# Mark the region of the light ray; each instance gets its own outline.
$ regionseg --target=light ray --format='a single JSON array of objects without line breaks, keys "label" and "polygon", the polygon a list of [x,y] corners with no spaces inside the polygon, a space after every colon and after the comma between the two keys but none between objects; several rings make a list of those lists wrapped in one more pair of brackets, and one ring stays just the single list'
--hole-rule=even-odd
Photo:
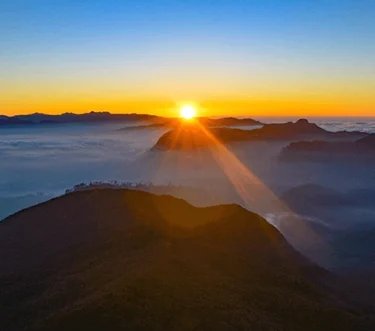
[{"label": "light ray", "polygon": [[[196,121],[192,124],[188,124],[190,129],[193,124],[197,132],[191,132],[191,134],[197,134],[201,139],[207,138],[208,142],[208,150],[211,155],[211,159],[216,163],[228,180],[241,200],[244,208],[265,215],[271,206],[276,205],[278,212],[281,210],[286,214],[290,214],[296,224],[296,240],[303,240],[304,246],[310,246],[315,249],[323,249],[327,252],[330,248],[327,242],[312,228],[279,199],[275,193],[270,189],[247,167],[242,163],[240,159],[221,142],[214,134],[211,130],[207,128],[198,121]],[[187,133],[182,132],[187,128],[182,124],[175,129],[177,134],[172,135],[172,141],[169,146],[171,150],[163,152],[163,157],[159,166],[157,172],[165,170],[165,165],[170,165],[171,160],[175,167],[174,170],[184,172],[187,166],[184,158],[186,155],[186,150],[184,153],[174,152],[175,146],[179,143],[180,135]],[[200,146],[195,144],[187,139],[186,144],[182,143],[184,147],[188,148],[189,152],[194,155],[199,152]],[[207,167],[207,164],[201,164],[202,168]],[[198,160],[203,163],[208,160]],[[192,144],[187,147],[187,143]],[[164,211],[159,212],[164,213]]]}]

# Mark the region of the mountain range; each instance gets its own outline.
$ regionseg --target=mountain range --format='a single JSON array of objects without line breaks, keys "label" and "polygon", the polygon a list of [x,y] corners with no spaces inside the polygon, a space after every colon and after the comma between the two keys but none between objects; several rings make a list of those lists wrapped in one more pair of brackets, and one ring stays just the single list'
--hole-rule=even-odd
[{"label": "mountain range", "polygon": [[219,143],[242,142],[271,141],[295,141],[316,139],[338,141],[352,141],[363,138],[369,135],[361,132],[349,132],[345,131],[337,132],[332,132],[325,130],[314,123],[310,123],[307,119],[299,119],[298,121],[276,124],[264,124],[261,128],[257,128],[252,130],[246,130],[224,127],[218,127],[210,128],[202,131],[202,127],[194,125],[182,125],[167,132],[161,136],[153,148],[155,150],[168,150],[172,149],[183,150],[193,150]]},{"label": "mountain range", "polygon": [[165,118],[153,115],[132,113],[130,114],[112,114],[108,112],[96,112],[92,111],[84,114],[64,113],[60,115],[55,115],[36,113],[25,115],[17,115],[12,117],[1,115],[0,118],[0,125],[4,126],[7,125],[24,125],[47,124],[72,123],[94,123],[107,122],[130,121],[164,121]]}]

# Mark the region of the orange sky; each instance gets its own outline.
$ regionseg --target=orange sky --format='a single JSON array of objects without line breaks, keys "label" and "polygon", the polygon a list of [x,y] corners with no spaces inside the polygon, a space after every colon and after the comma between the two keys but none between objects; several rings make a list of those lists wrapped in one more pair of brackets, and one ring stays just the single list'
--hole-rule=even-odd
[{"label": "orange sky", "polygon": [[169,100],[145,99],[141,100],[101,99],[60,99],[49,96],[42,100],[33,100],[20,98],[7,103],[2,103],[4,111],[0,113],[7,115],[26,114],[35,112],[39,112],[53,114],[58,114],[66,112],[83,113],[93,111],[108,111],[112,113],[145,113],[163,116],[177,116],[181,105],[186,104],[192,104],[197,109],[198,115],[203,116],[375,116],[374,103],[370,100],[342,100],[302,100],[287,100],[282,98],[274,99],[245,100],[221,99],[205,100],[193,99]]},{"label": "orange sky", "polygon": [[17,1],[4,1],[0,23],[2,38],[0,56],[0,114],[11,115],[37,112],[50,113],[102,111],[117,113],[135,112],[171,116],[178,115],[178,105],[184,102],[196,103],[200,115],[212,116],[375,116],[375,4],[370,1],[288,1],[274,0],[270,2],[236,1],[104,1],[95,3],[69,0],[59,2],[43,0],[21,7]]},{"label": "orange sky", "polygon": [[375,116],[375,79],[370,70],[366,72],[348,70],[345,74],[332,69],[317,73],[302,67],[297,73],[293,68],[283,67],[279,70],[253,67],[242,72],[231,66],[224,68],[215,63],[212,67],[187,71],[181,58],[180,63],[175,67],[156,72],[151,68],[142,75],[136,71],[130,77],[125,69],[112,69],[104,74],[99,66],[89,70],[72,71],[75,66],[63,70],[63,65],[57,62],[46,63],[41,70],[39,66],[32,62],[29,67],[6,72],[5,76],[0,76],[0,114],[12,115],[38,112],[56,114],[67,112],[82,113],[92,111],[108,111],[114,113],[127,113],[131,112],[155,114],[165,116],[176,116],[181,103],[192,103],[196,105],[200,115],[209,116]]}]

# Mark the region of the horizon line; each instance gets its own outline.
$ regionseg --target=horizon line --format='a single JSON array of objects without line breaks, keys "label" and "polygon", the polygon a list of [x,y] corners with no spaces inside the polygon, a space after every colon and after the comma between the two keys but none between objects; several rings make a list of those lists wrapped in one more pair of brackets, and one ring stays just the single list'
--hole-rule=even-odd
[{"label": "horizon line", "polygon": [[[0,114],[2,116],[12,118],[22,116],[40,115],[51,116],[60,116],[69,114],[72,115],[102,114],[117,115],[138,115],[143,116],[164,117],[168,118],[179,117],[178,115],[172,116],[168,114],[164,115],[159,115],[142,112],[113,112],[104,110],[100,111],[95,111],[91,110],[86,112],[69,112],[53,113],[37,112],[33,112],[29,113],[12,115]],[[218,115],[196,116],[199,117],[215,117],[219,118],[226,117],[239,117],[246,118],[244,117],[260,118],[264,118],[268,117],[273,118],[301,118],[305,117],[310,118],[375,118],[375,114],[373,115],[257,115],[245,114],[247,115],[239,114],[226,114],[222,115]]]}]

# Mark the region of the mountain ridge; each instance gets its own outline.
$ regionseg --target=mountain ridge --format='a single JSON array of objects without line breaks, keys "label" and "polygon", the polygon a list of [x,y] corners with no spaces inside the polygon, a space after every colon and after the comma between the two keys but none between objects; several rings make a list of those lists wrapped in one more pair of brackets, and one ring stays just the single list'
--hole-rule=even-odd
[{"label": "mountain ridge", "polygon": [[156,123],[123,128],[116,131],[122,131],[137,130],[157,128],[170,128],[179,129],[185,126],[200,124],[206,127],[213,127],[228,126],[233,127],[256,126],[261,126],[265,124],[261,122],[250,118],[223,117],[221,118],[196,117],[191,123],[187,122],[184,123],[185,120],[178,118],[170,118],[163,122]]},{"label": "mountain ridge", "polygon": [[126,121],[165,121],[164,117],[154,115],[133,113],[121,114],[114,114],[107,112],[96,112],[93,111],[81,114],[69,113],[69,112],[56,115],[39,113],[28,114],[26,115],[4,116],[0,116],[0,125],[4,126],[7,125],[23,125],[50,124],[73,123],[88,123]]},{"label": "mountain ridge", "polygon": [[319,139],[346,140],[351,140],[366,137],[368,134],[360,132],[346,132],[348,131],[332,132],[328,131],[305,119],[300,119],[295,122],[291,122],[275,124],[265,124],[260,128],[252,130],[244,130],[232,128],[209,128],[210,135],[199,127],[193,124],[189,125],[181,126],[165,133],[159,139],[152,149],[155,150],[167,150],[171,149],[182,150],[192,150],[217,144],[217,142],[223,143],[238,142],[275,141],[287,141]]},{"label": "mountain ridge", "polygon": [[225,205],[197,208],[180,199],[132,190],[108,190],[104,189],[71,193],[16,213],[0,223],[1,260],[0,281],[3,285],[0,297],[2,326],[7,330],[47,330],[51,331],[80,330],[182,330],[317,330],[367,330],[375,326],[374,313],[349,299],[336,276],[310,262],[292,248],[278,231],[261,217],[236,205]]}]

